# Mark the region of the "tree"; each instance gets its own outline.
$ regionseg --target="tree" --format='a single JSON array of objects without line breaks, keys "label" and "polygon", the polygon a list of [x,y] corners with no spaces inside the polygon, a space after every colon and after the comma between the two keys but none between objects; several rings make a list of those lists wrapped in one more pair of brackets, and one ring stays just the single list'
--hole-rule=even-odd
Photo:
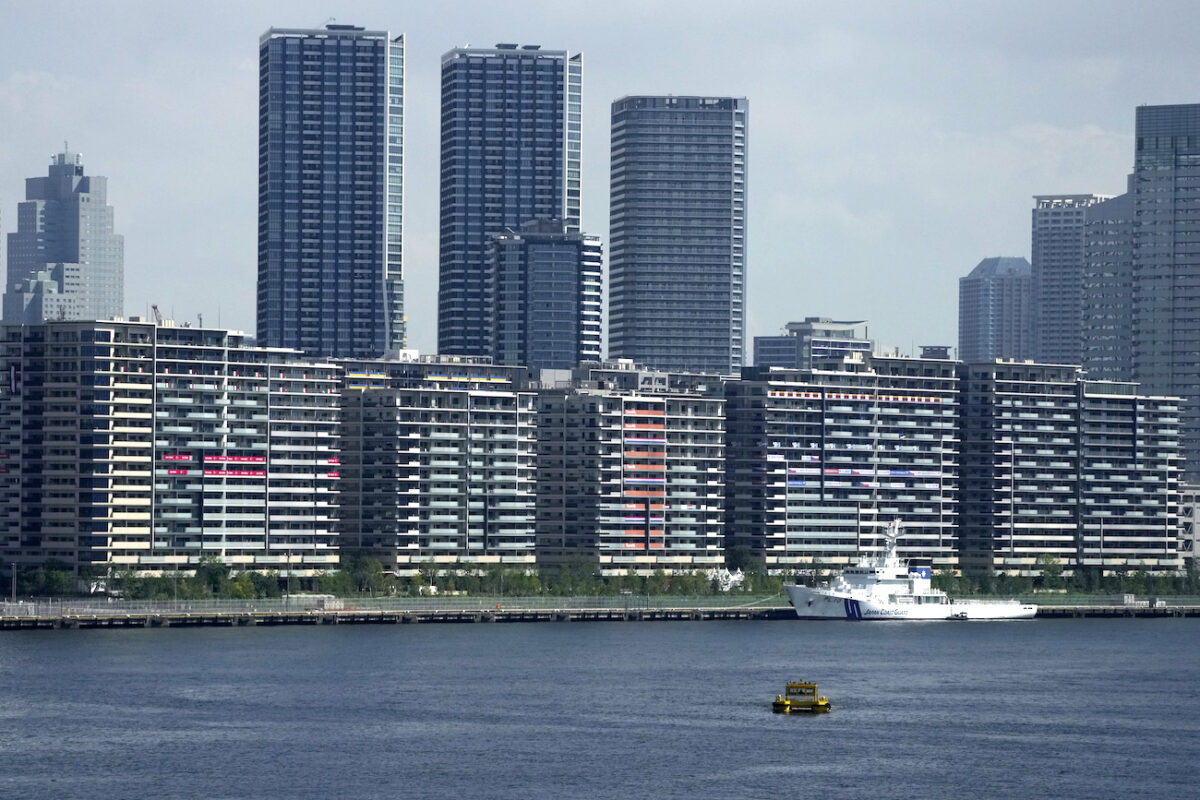
[{"label": "tree", "polygon": [[1040,555],[1037,559],[1037,565],[1041,574],[1042,586],[1047,589],[1055,589],[1060,588],[1063,571],[1063,567],[1059,559],[1055,555],[1048,553]]},{"label": "tree", "polygon": [[348,565],[352,589],[357,592],[375,594],[384,593],[388,587],[389,582],[382,565],[377,559],[366,557],[356,557],[351,559]]},{"label": "tree", "polygon": [[227,596],[234,599],[252,599],[256,597],[256,591],[255,586],[248,573],[243,572],[227,583]]},{"label": "tree", "polygon": [[227,586],[229,582],[229,568],[216,555],[207,555],[202,557],[195,570],[195,578],[202,588],[206,590],[212,596],[219,597],[227,595]]},{"label": "tree", "polygon": [[727,568],[731,571],[741,570],[745,573],[758,572],[765,572],[765,562],[762,555],[745,546],[738,546],[730,549],[726,558]]},{"label": "tree", "polygon": [[319,573],[314,580],[315,591],[324,594],[330,594],[341,597],[350,595],[353,590],[353,581],[350,575],[344,570],[337,570]]},{"label": "tree", "polygon": [[250,579],[255,588],[255,596],[259,598],[265,598],[280,597],[282,593],[279,583],[279,578],[278,574],[273,572],[261,573],[255,572],[249,573]]}]

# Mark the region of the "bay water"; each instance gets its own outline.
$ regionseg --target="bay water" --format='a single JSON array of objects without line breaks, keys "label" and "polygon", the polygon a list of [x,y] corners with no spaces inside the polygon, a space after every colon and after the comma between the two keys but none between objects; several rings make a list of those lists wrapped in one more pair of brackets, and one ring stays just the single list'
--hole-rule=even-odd
[{"label": "bay water", "polygon": [[[0,634],[0,798],[1122,798],[1200,798],[1200,619],[1084,619],[998,622],[877,623],[785,621],[478,624],[11,632]],[[815,680],[834,705],[827,716],[775,716],[769,706],[787,680]]]}]

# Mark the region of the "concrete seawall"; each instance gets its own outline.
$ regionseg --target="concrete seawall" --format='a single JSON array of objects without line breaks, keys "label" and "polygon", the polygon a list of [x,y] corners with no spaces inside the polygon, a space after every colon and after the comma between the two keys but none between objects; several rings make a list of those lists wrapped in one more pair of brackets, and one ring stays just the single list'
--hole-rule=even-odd
[{"label": "concrete seawall", "polygon": [[323,609],[224,611],[176,611],[160,613],[83,613],[40,614],[0,616],[0,630],[195,627],[230,627],[268,625],[322,625],[541,622],[602,622],[796,619],[790,607],[755,607],[653,608],[624,609],[616,608],[507,608],[502,606],[494,609],[349,609],[327,610]]},{"label": "concrete seawall", "polygon": [[[283,607],[259,608],[250,603],[238,608],[222,608],[220,603],[168,604],[168,608],[124,608],[121,604],[93,607],[51,603],[5,604],[0,609],[0,630],[26,630],[257,626],[541,622],[651,622],[670,621],[797,620],[791,606],[759,601],[753,605],[696,606],[660,604],[637,607],[612,606],[590,607],[578,603],[556,607],[539,603],[537,607],[501,603],[470,607],[440,607],[430,604],[421,607],[363,608]],[[1039,607],[1038,618],[1163,618],[1200,616],[1200,602],[1149,606],[1099,603],[1058,604]]]}]

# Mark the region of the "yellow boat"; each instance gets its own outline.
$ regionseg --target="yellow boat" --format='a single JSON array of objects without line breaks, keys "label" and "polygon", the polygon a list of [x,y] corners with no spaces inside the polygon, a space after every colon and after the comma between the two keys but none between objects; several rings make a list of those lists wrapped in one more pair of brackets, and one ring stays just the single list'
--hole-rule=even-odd
[{"label": "yellow boat", "polygon": [[832,706],[825,696],[817,694],[817,687],[816,683],[800,682],[792,682],[786,684],[784,693],[777,696],[772,705],[772,710],[776,713],[790,714],[795,713],[817,713],[828,712]]}]

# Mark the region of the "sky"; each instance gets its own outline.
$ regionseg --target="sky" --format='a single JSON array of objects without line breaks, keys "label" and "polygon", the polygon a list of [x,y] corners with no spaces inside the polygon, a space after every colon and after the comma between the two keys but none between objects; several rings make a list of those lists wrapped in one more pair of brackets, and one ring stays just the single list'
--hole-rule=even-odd
[{"label": "sky", "polygon": [[255,331],[257,183],[257,39],[269,27],[320,27],[330,20],[406,34],[405,273],[410,348],[436,351],[440,55],[453,47],[513,42],[584,53],[583,230],[607,240],[610,103],[627,94],[699,94],[749,97],[747,263],[748,337],[775,334],[788,322],[810,316],[870,320],[869,333],[881,345],[914,355],[922,344],[957,344],[957,281],[986,256],[1027,256],[1033,194],[1121,193],[1132,165],[1135,106],[1200,102],[1199,3],[1074,1],[949,2],[641,1],[376,2],[97,0],[82,2],[0,0],[0,232],[12,232],[26,177],[41,176],[64,141],[83,156],[87,174],[107,176],[117,231],[125,236],[125,309],[129,315],[148,315],[152,302],[174,319]]}]

